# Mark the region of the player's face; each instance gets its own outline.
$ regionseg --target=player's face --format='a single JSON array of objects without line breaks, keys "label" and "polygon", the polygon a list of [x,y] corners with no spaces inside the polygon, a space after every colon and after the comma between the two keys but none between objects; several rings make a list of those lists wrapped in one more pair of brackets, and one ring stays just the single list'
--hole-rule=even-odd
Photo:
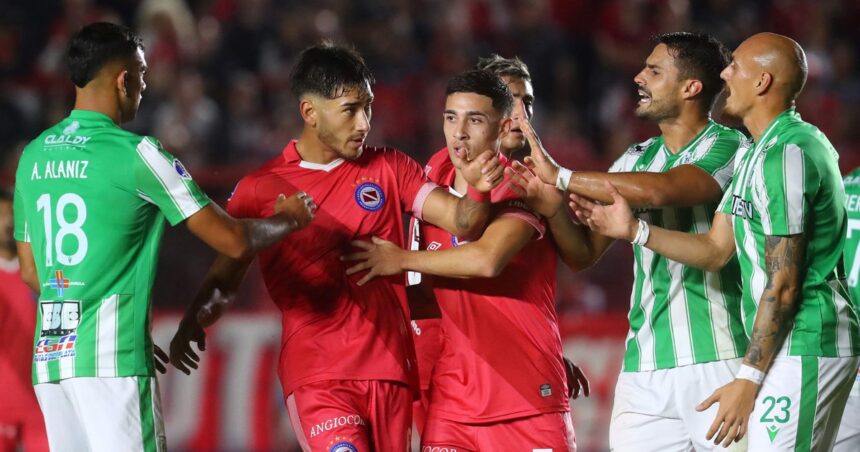
[{"label": "player's face", "polygon": [[534,95],[532,83],[527,80],[512,76],[501,76],[502,80],[506,83],[514,98],[515,103],[512,118],[512,124],[510,133],[502,140],[502,148],[507,151],[516,151],[525,147],[526,139],[520,127],[520,104],[524,105],[528,120],[533,117],[533,111]]},{"label": "player's face", "polygon": [[726,83],[726,99],[724,109],[724,113],[735,118],[743,118],[751,108],[755,96],[754,89],[755,82],[754,77],[755,69],[757,65],[747,48],[742,43],[734,52],[730,64],[721,72],[720,76]]},{"label": "player's face", "polygon": [[489,97],[474,93],[453,93],[447,96],[443,120],[443,128],[449,153],[471,161],[486,150],[498,151],[501,143],[501,139],[506,136],[510,126],[505,131],[505,125],[511,123],[495,110]]},{"label": "player's face", "polygon": [[144,78],[147,67],[145,57],[142,49],[138,48],[132,60],[126,69],[126,73],[124,83],[125,93],[120,92],[119,99],[121,114],[121,120],[125,122],[133,120],[138,110],[143,93],[147,87]]},{"label": "player's face", "polygon": [[634,77],[634,81],[638,88],[639,100],[635,112],[638,117],[655,121],[660,121],[677,117],[680,111],[680,102],[678,72],[674,62],[674,57],[670,54],[667,46],[661,43],[656,46],[646,60],[645,67]]},{"label": "player's face", "polygon": [[363,89],[354,88],[344,92],[342,96],[332,99],[318,98],[315,103],[317,114],[317,121],[316,128],[320,141],[341,158],[350,160],[358,158],[361,154],[366,137],[369,132],[372,110],[373,95],[368,83]]},{"label": "player's face", "polygon": [[0,200],[0,249],[10,251],[14,251],[15,247],[13,236],[14,223],[13,220],[12,203],[5,200]]}]

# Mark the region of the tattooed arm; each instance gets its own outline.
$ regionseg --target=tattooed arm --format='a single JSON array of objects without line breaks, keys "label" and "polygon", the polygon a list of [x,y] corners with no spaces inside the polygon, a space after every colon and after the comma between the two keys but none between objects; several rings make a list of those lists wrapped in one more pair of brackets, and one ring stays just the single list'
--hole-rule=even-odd
[{"label": "tattooed arm", "polygon": [[765,244],[765,262],[768,279],[767,284],[759,302],[750,344],[743,362],[766,373],[786,338],[792,326],[794,317],[798,309],[803,276],[802,272],[806,249],[806,238],[801,234],[787,236],[767,236]]},{"label": "tattooed arm", "polygon": [[[806,250],[806,238],[801,234],[786,236],[766,236],[765,247],[765,260],[767,276],[767,284],[758,305],[751,341],[744,359],[744,364],[765,373],[767,372],[789,333],[799,305],[803,276],[803,266]],[[715,403],[719,403],[717,414],[706,436],[726,448],[731,442],[740,440],[746,432],[748,420],[753,410],[759,387],[756,382],[743,378],[737,378],[731,382],[719,388],[707,399],[698,406],[696,410],[703,411]]]}]

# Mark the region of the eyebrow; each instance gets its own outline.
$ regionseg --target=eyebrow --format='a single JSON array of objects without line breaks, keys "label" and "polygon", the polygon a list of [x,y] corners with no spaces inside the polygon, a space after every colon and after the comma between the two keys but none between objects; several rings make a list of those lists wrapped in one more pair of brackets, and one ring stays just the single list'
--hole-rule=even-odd
[{"label": "eyebrow", "polygon": [[646,68],[651,69],[661,69],[661,67],[659,65],[651,63],[646,63]]},{"label": "eyebrow", "polygon": [[369,104],[373,102],[373,97],[368,98],[370,99],[350,102],[346,102],[341,104],[341,107],[349,107],[349,108],[362,106],[366,104]]},{"label": "eyebrow", "polygon": [[[489,115],[483,112],[479,111],[471,111],[471,110],[465,112],[465,116],[480,116],[489,119]],[[448,109],[444,111],[444,114],[451,114],[458,115],[457,111]]]}]

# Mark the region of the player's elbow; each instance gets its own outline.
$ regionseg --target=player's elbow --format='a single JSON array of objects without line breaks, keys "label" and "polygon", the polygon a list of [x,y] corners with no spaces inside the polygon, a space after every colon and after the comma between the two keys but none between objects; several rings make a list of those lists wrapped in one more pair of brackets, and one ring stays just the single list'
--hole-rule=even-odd
[{"label": "player's elbow", "polygon": [[503,272],[508,262],[501,256],[491,253],[483,253],[481,258],[477,259],[476,272],[478,277],[487,278],[491,278],[498,277]]},{"label": "player's elbow", "polygon": [[243,222],[238,222],[235,227],[231,228],[231,233],[226,239],[223,245],[223,249],[217,250],[222,254],[233,259],[239,260],[244,259],[253,253],[253,247],[250,239],[247,225]]}]

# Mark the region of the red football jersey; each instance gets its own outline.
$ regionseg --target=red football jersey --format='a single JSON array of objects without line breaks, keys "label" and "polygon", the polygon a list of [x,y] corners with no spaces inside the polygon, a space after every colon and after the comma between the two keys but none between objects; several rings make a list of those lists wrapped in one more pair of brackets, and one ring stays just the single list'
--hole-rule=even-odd
[{"label": "red football jersey", "polygon": [[396,149],[365,147],[361,156],[353,161],[339,159],[324,165],[302,161],[293,140],[280,155],[240,181],[228,203],[228,213],[239,218],[259,218],[271,216],[277,195],[303,191],[312,196],[318,207],[314,220],[305,228],[289,235],[283,241],[259,254],[259,263],[269,293],[282,312],[282,332],[279,374],[285,396],[303,384],[327,380],[384,380],[399,381],[417,388],[414,353],[406,317],[405,290],[402,276],[377,278],[362,286],[355,285],[362,275],[347,276],[345,272],[351,263],[340,261],[341,256],[356,251],[350,241],[378,236],[402,246],[404,234],[402,216],[405,212],[419,217],[424,201],[436,185],[428,181],[419,164]]},{"label": "red football jersey", "polygon": [[[536,227],[537,234],[509,263],[497,278],[455,279],[435,276],[426,281],[432,285],[442,313],[442,352],[434,367],[431,384],[430,415],[465,423],[492,422],[552,412],[569,411],[562,347],[554,304],[556,269],[555,247],[550,237],[544,235],[545,225],[518,200],[505,181],[492,192],[494,218],[513,215]],[[441,186],[453,186],[455,172],[446,148],[431,157],[425,170],[429,178]],[[449,249],[464,243],[445,231],[421,221],[421,242],[427,250]]]},{"label": "red football jersey", "polygon": [[35,331],[37,303],[34,294],[21,278],[17,261],[8,261],[0,259],[0,312],[0,330],[4,344],[0,351],[0,387],[4,388],[4,394],[0,399],[0,423],[12,420],[18,421],[31,417],[42,418],[33,388],[31,371],[33,348],[33,332]]}]

